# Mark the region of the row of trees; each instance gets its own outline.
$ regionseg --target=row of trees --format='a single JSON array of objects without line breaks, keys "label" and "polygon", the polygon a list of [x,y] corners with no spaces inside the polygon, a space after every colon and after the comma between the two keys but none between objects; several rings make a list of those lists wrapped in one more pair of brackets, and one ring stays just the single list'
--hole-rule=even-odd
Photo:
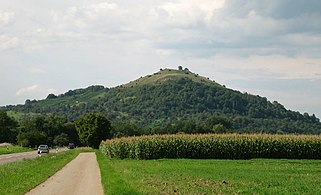
[{"label": "row of trees", "polygon": [[55,116],[28,116],[18,121],[8,116],[6,112],[0,110],[0,143],[5,142],[15,143],[27,147],[33,147],[42,144],[47,144],[51,146],[65,146],[71,142],[76,144],[98,148],[101,141],[110,137],[111,127],[110,123],[107,118],[99,114],[90,113],[74,122],[69,122],[66,118]]},{"label": "row of trees", "polygon": [[8,116],[6,112],[0,110],[0,142],[7,142],[16,143],[22,146],[33,147],[37,145],[45,143],[52,146],[66,146],[70,141],[78,145],[90,146],[98,149],[101,141],[109,138],[127,136],[154,134],[199,133],[222,133],[230,131],[232,125],[231,121],[224,117],[219,115],[214,115],[210,117],[204,122],[196,118],[164,121],[158,121],[164,124],[161,126],[156,125],[155,127],[145,126],[140,126],[134,123],[114,122],[112,126],[110,122],[105,116],[99,114],[89,113],[75,121],[68,121],[66,118],[52,115],[48,116],[42,116],[40,115],[24,117],[19,122]]}]

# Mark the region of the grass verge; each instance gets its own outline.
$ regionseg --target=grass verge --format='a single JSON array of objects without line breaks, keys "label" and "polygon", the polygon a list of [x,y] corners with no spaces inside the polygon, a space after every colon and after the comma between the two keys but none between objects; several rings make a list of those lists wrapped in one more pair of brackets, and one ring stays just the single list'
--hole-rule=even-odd
[{"label": "grass verge", "polygon": [[43,156],[37,158],[25,160],[17,162],[5,164],[0,166],[0,190],[1,194],[12,195],[18,195],[23,194],[29,191],[38,185],[46,180],[56,172],[77,156],[81,152],[84,150],[78,150],[70,150],[66,152],[59,153],[46,155],[41,155]]},{"label": "grass verge", "polygon": [[24,147],[16,146],[0,146],[0,155],[4,154],[8,154],[15,153],[24,152],[33,151],[33,149]]},{"label": "grass verge", "polygon": [[321,181],[321,160],[315,160],[256,159],[250,160],[203,160],[181,159],[140,160],[133,160],[127,159],[123,160],[109,159],[97,153],[98,160],[101,168],[102,180],[105,190],[105,194],[117,194],[122,193],[126,186],[130,192],[142,194],[321,194],[321,187],[318,181]]},{"label": "grass verge", "polygon": [[130,184],[125,181],[126,177],[124,178],[122,177],[123,175],[116,171],[108,158],[104,156],[101,152],[97,150],[96,152],[97,160],[99,164],[100,167],[102,184],[104,189],[105,194],[126,194],[131,195],[140,194],[137,189],[133,188]]}]

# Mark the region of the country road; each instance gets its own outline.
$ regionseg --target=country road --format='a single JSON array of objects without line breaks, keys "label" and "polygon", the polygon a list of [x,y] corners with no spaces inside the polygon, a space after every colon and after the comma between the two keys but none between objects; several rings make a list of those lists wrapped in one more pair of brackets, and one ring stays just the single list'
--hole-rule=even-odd
[{"label": "country road", "polygon": [[99,166],[94,151],[89,153],[81,153],[73,160],[64,167],[54,175],[47,180],[43,183],[39,185],[34,189],[25,194],[27,195],[66,195],[64,194],[73,195],[103,195],[103,186],[102,188]]},{"label": "country road", "polygon": [[[27,159],[35,158],[39,156],[37,153],[36,149],[35,151],[27,152],[18,153],[8,154],[0,155],[0,165],[13,162],[22,160]],[[67,148],[60,148],[56,151],[55,149],[50,150],[50,153],[62,152],[67,150]]]}]

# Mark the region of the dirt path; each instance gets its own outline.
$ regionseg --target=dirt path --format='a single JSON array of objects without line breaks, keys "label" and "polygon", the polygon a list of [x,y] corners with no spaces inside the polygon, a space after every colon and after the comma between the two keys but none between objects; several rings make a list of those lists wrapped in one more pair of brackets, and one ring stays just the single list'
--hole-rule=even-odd
[{"label": "dirt path", "polygon": [[51,195],[66,195],[64,194],[73,195],[102,195],[103,191],[100,174],[99,166],[97,162],[95,153],[91,152],[92,153],[81,153],[73,160],[46,181],[38,186],[34,189],[27,193],[26,195],[44,195],[42,194]]}]

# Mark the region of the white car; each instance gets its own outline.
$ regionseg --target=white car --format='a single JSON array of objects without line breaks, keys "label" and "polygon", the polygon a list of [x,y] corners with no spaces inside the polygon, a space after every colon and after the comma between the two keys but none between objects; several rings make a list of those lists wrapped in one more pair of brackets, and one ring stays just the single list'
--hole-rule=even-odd
[{"label": "white car", "polygon": [[38,150],[38,154],[45,153],[49,153],[49,149],[48,145],[39,145]]}]

